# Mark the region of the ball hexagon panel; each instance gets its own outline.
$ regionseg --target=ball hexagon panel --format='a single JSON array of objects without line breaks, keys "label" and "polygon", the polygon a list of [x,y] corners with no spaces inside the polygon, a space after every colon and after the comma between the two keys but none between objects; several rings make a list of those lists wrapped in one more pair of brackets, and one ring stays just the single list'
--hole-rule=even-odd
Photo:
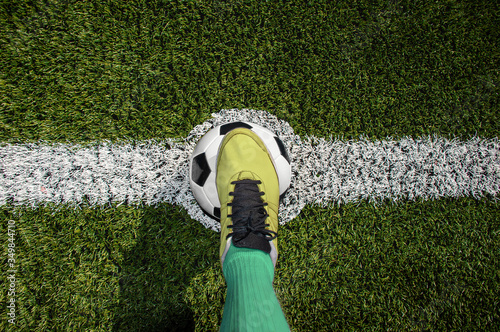
[{"label": "ball hexagon panel", "polygon": [[215,173],[216,171],[217,160],[219,148],[224,136],[220,135],[212,142],[212,143],[207,149],[205,153],[208,164],[211,170]]},{"label": "ball hexagon panel", "polygon": [[210,211],[213,211],[213,207],[209,199],[205,193],[202,187],[195,184],[191,183],[191,186],[193,194],[196,200],[200,206],[205,212],[210,214]]},{"label": "ball hexagon panel", "polygon": [[224,135],[228,133],[230,131],[237,128],[242,128],[253,129],[251,128],[255,125],[244,122],[239,121],[237,122],[233,122],[225,124],[220,126],[220,130],[219,131],[220,135]]},{"label": "ball hexagon panel", "polygon": [[211,172],[211,170],[208,164],[205,153],[202,153],[193,158],[192,162],[191,173],[191,178],[198,186],[203,187],[205,183]]},{"label": "ball hexagon panel", "polygon": [[279,157],[274,160],[275,168],[280,170],[284,170],[278,175],[280,175],[279,178],[280,196],[284,194],[288,188],[291,182],[291,170],[287,172],[285,170],[290,169],[290,164],[288,161],[284,156],[280,155]]},{"label": "ball hexagon panel", "polygon": [[280,153],[286,160],[290,165],[290,159],[286,149],[283,143],[278,137],[279,136],[274,136],[275,141],[279,148],[280,152]]},{"label": "ball hexagon panel", "polygon": [[211,129],[213,130],[208,131],[197,144],[194,149],[193,154],[195,156],[201,153],[206,151],[209,146],[212,145],[213,141],[220,137],[219,130],[217,130]]},{"label": "ball hexagon panel", "polygon": [[216,178],[216,172],[214,171],[215,172],[211,172],[204,186],[203,187],[203,191],[213,207],[220,207],[220,201],[217,193]]}]

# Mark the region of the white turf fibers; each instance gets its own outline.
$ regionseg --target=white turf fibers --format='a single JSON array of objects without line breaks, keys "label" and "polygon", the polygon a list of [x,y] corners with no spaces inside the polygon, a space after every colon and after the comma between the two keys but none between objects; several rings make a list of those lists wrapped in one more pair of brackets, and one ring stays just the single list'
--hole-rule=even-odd
[{"label": "white turf fibers", "polygon": [[488,194],[495,198],[500,189],[500,145],[498,138],[488,139],[474,138],[464,141],[434,137],[391,139],[375,141],[364,138],[353,140],[328,139],[296,136],[289,124],[264,111],[230,109],[213,114],[213,118],[195,127],[184,141],[172,139],[122,142],[118,144],[104,143],[84,146],[75,144],[5,144],[0,147],[0,204],[27,205],[34,207],[49,203],[100,206],[116,203],[155,205],[163,202],[182,205],[192,217],[208,228],[219,231],[219,223],[204,214],[196,203],[189,186],[189,157],[199,139],[210,129],[221,124],[236,121],[249,121],[267,128],[276,133],[288,149],[292,164],[292,183],[280,207],[280,223],[284,224],[297,216],[307,203],[323,206],[363,200],[379,202],[385,199],[391,200],[471,196],[477,198]]}]

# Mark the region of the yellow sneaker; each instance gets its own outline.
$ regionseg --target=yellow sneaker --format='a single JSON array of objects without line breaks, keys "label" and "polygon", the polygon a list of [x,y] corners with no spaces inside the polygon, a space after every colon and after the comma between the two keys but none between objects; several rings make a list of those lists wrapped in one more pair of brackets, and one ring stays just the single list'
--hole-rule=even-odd
[{"label": "yellow sneaker", "polygon": [[218,194],[221,205],[221,234],[220,257],[222,267],[227,252],[231,246],[259,249],[269,253],[275,267],[278,255],[277,244],[279,197],[279,186],[278,177],[269,153],[266,147],[257,134],[246,128],[237,128],[227,133],[220,146],[217,162],[216,181]]}]

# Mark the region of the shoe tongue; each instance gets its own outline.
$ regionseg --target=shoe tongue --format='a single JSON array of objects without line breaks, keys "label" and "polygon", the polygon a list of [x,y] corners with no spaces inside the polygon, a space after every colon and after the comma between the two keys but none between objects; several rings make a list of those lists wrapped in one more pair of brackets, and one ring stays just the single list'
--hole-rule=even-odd
[{"label": "shoe tongue", "polygon": [[[257,204],[262,202],[259,194],[259,190],[257,184],[251,183],[236,183],[234,190],[234,198],[233,202],[235,206],[233,209],[233,214],[239,210],[238,206],[249,206]],[[250,211],[247,212],[250,213]]]},{"label": "shoe tongue", "polygon": [[271,247],[269,241],[262,236],[257,234],[249,233],[246,237],[239,239],[237,235],[233,236],[233,243],[236,247],[245,248],[258,249],[263,251],[269,254],[271,251]]},{"label": "shoe tongue", "polygon": [[[263,203],[260,197],[260,191],[256,183],[245,183],[243,179],[242,183],[236,183],[234,190],[233,210],[232,211],[233,216],[238,214],[238,219],[243,221],[252,218],[251,222],[254,226],[257,219],[264,217],[266,213],[264,208],[262,206],[258,206],[253,209],[242,211],[239,209],[245,209],[245,207],[254,206],[257,204]],[[269,241],[261,234],[256,234],[249,231],[248,235],[242,234],[233,234],[233,243],[236,247],[258,249],[267,253],[271,253],[271,247]]]},{"label": "shoe tongue", "polygon": [[[258,206],[259,204],[263,204],[257,184],[253,183],[236,183],[234,191],[234,195],[232,213],[234,215],[238,215],[239,219],[246,219],[251,216],[253,221],[257,219],[265,216],[266,212],[262,206]],[[253,206],[255,207],[252,209],[248,209],[246,208]]]}]

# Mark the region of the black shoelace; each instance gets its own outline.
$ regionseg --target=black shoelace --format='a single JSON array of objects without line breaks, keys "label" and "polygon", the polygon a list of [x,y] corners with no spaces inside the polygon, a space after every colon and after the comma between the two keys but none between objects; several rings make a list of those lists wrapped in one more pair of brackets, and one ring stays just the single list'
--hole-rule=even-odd
[{"label": "black shoelace", "polygon": [[235,184],[235,191],[228,194],[234,196],[233,202],[228,204],[232,209],[232,214],[227,216],[232,218],[232,225],[226,226],[234,231],[226,236],[228,238],[233,235],[233,241],[237,241],[245,238],[251,233],[259,235],[265,238],[266,240],[271,241],[277,237],[277,233],[265,228],[270,225],[264,222],[269,215],[264,207],[268,205],[262,201],[261,197],[265,192],[259,192],[258,185],[262,181],[246,179],[246,180],[233,181],[231,184]]}]

